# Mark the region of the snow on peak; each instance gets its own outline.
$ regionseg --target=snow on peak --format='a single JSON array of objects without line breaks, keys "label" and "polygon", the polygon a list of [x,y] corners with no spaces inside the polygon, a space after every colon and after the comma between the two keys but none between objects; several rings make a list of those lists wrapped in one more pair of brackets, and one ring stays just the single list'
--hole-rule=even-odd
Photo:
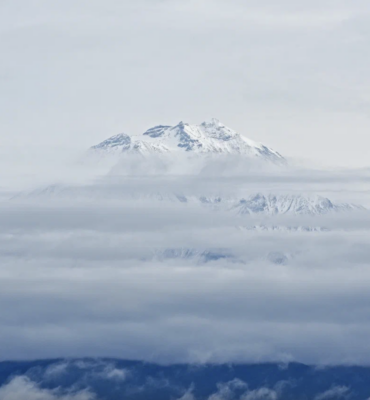
[{"label": "snow on peak", "polygon": [[238,135],[236,132],[227,127],[222,123],[218,120],[214,118],[211,119],[211,120],[203,122],[200,126],[204,133],[210,137],[217,140],[223,141],[227,141],[237,137]]},{"label": "snow on peak", "polygon": [[147,136],[148,136],[152,138],[157,138],[162,136],[167,129],[171,128],[172,127],[168,126],[159,125],[149,129],[142,135]]},{"label": "snow on peak", "polygon": [[99,144],[92,147],[92,150],[99,151],[119,153],[126,152],[145,154],[186,152],[192,154],[208,154],[241,155],[251,157],[256,157],[278,163],[285,163],[284,158],[277,152],[261,144],[251,140],[224,125],[224,124],[217,119],[213,118],[198,125],[193,125],[181,121],[176,126],[160,125],[149,129],[141,135],[131,136],[124,134],[115,135]]},{"label": "snow on peak", "polygon": [[97,150],[106,150],[114,148],[117,148],[122,151],[127,150],[130,148],[131,142],[131,137],[126,134],[122,133],[113,136],[109,138],[97,145],[92,147],[92,149]]},{"label": "snow on peak", "polygon": [[343,204],[335,204],[327,198],[317,195],[312,196],[296,195],[282,195],[268,194],[266,195],[259,193],[242,199],[233,208],[235,212],[240,215],[247,214],[263,214],[270,215],[287,214],[310,215],[328,214],[334,212],[344,212],[358,210],[363,210],[363,207],[352,204],[345,203]]}]

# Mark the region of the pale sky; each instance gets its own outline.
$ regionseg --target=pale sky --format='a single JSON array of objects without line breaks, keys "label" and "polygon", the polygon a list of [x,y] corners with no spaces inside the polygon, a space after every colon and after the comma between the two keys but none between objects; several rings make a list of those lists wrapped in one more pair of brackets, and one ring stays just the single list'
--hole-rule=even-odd
[{"label": "pale sky", "polygon": [[1,154],[14,146],[39,147],[44,151],[50,146],[85,148],[119,132],[137,134],[156,124],[177,124],[181,120],[192,123],[215,117],[250,138],[262,142],[289,157],[310,159],[330,165],[353,166],[369,166],[370,124],[370,51],[370,2],[363,0],[279,0],[244,1],[240,0],[52,0],[0,0],[0,134]]},{"label": "pale sky", "polygon": [[[104,356],[160,362],[252,362],[293,360],[313,364],[370,364],[370,213],[346,202],[370,207],[370,117],[370,0],[132,0],[0,0],[0,305],[0,359],[32,359],[66,357]],[[154,156],[138,163],[136,158],[125,157],[102,173],[96,158],[83,157],[79,151],[120,132],[139,134],[156,124],[199,123],[213,116],[251,139],[263,142],[285,156],[332,166],[369,167],[361,170],[263,167],[234,157],[192,161],[176,158],[175,168]],[[259,193],[272,195],[265,210],[262,195],[256,196],[255,216],[238,212],[249,197]],[[81,158],[66,165],[63,156],[73,149]],[[298,214],[316,205],[317,216]]]}]

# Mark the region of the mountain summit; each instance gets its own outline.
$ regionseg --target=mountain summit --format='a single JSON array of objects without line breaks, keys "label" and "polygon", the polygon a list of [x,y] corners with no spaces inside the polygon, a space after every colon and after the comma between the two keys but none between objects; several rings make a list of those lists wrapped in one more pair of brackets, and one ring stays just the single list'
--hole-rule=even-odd
[{"label": "mountain summit", "polygon": [[156,154],[161,154],[181,152],[186,152],[190,154],[206,154],[241,155],[251,157],[256,157],[276,163],[285,163],[285,159],[277,152],[257,142],[251,140],[231,129],[227,127],[217,119],[212,119],[197,125],[191,125],[187,123],[181,122],[175,126],[158,125],[148,130],[141,135],[132,136],[125,134],[119,134],[111,137],[99,144],[92,147],[90,150],[107,153],[138,153],[143,155]]}]

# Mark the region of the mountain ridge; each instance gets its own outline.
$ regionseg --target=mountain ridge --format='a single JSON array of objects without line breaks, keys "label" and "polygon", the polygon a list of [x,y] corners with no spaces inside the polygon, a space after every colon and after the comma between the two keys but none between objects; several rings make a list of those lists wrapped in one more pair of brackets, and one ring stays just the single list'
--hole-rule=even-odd
[{"label": "mountain ridge", "polygon": [[237,155],[246,156],[250,158],[256,158],[278,164],[285,164],[286,160],[280,153],[262,144],[249,139],[224,125],[223,123],[213,117],[211,120],[203,122],[199,125],[192,125],[181,121],[180,123],[174,126],[164,125],[160,125],[150,128],[141,135],[129,135],[125,133],[117,134],[90,148],[92,152],[111,154],[129,153],[145,155],[156,154],[169,154],[179,152],[183,152],[189,154],[198,154]]},{"label": "mountain ridge", "polygon": [[283,215],[310,216],[321,215],[327,215],[339,213],[358,212],[368,211],[367,207],[357,204],[344,202],[339,203],[321,195],[299,194],[292,194],[252,192],[243,196],[235,195],[220,196],[216,195],[199,195],[176,192],[144,192],[140,191],[126,192],[124,185],[102,186],[91,185],[81,186],[51,185],[28,192],[19,193],[11,199],[15,200],[44,198],[49,200],[53,199],[80,199],[87,198],[91,200],[105,199],[167,203],[172,204],[200,206],[210,210],[229,212],[239,217],[258,215],[272,216]]}]

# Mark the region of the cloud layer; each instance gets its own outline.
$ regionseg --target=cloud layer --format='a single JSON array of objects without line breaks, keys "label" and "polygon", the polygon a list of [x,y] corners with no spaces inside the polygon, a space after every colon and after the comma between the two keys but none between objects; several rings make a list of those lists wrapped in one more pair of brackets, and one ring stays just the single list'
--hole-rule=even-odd
[{"label": "cloud layer", "polygon": [[[319,187],[342,200],[366,200],[366,173],[357,174],[357,181],[350,180],[355,173],[295,171],[291,169],[283,172],[237,175],[216,179],[208,174],[183,176],[163,175],[134,176],[112,175],[88,185],[77,185],[20,195],[2,203],[0,210],[0,301],[4,306],[0,314],[2,358],[10,359],[92,356],[108,356],[168,363],[179,362],[247,362],[292,360],[317,364],[348,363],[369,363],[370,353],[367,338],[370,331],[368,281],[370,219],[367,211],[313,216],[282,215],[273,217],[238,215],[197,203],[174,201],[171,196],[180,190],[187,195],[218,195],[232,196],[256,192],[261,188],[280,187],[282,191],[299,187],[301,192],[314,193]],[[326,228],[322,231],[293,229],[301,226]],[[347,196],[343,188],[344,184],[354,190]],[[256,224],[267,228],[260,230],[251,229]]]}]

